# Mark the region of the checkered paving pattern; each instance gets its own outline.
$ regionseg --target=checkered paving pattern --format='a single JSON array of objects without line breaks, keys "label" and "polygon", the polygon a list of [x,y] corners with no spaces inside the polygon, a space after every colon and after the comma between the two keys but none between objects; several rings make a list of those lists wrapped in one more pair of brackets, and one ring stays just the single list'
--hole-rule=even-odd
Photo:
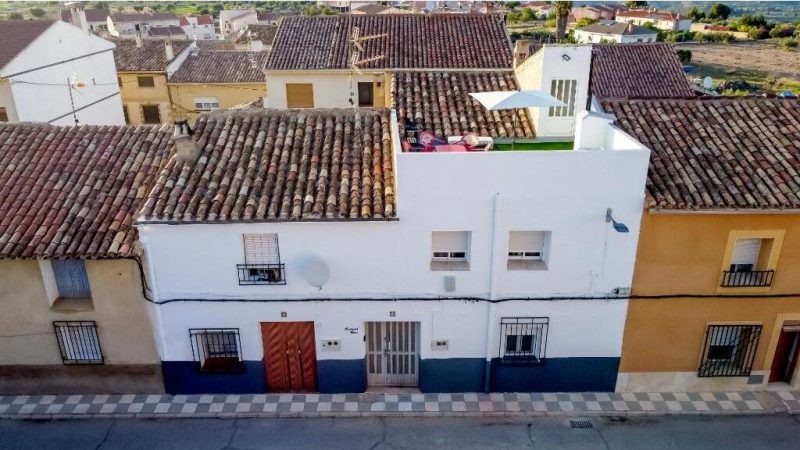
[{"label": "checkered paving pattern", "polygon": [[[330,416],[390,416],[394,415],[449,416],[581,415],[690,414],[750,414],[784,412],[800,413],[800,392],[731,392],[727,393],[507,393],[415,394],[263,394],[237,395],[78,395],[0,396],[0,418],[25,418],[38,417],[61,418],[90,417],[225,417],[271,416],[275,417]],[[784,405],[780,409],[764,405]]]}]

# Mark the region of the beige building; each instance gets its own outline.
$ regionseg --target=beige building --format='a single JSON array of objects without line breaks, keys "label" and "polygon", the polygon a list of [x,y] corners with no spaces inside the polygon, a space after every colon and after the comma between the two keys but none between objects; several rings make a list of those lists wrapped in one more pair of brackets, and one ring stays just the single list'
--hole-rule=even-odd
[{"label": "beige building", "polygon": [[172,103],[167,85],[168,76],[174,72],[188,55],[192,43],[188,41],[175,41],[160,39],[150,39],[144,40],[137,36],[133,39],[114,39],[113,42],[117,45],[114,54],[126,123],[131,124],[148,124],[173,123]]},{"label": "beige building", "polygon": [[[0,210],[13,219],[0,222],[0,394],[137,393],[163,391],[160,362],[151,325],[136,241],[136,232],[132,225],[134,212],[141,204],[139,192],[145,192],[158,173],[158,167],[172,147],[168,128],[84,126],[78,129],[41,124],[21,123],[0,125],[0,200]],[[5,152],[24,153],[41,164],[18,164]],[[40,182],[70,175],[70,183]],[[75,164],[54,164],[70,158]]]},{"label": "beige building", "polygon": [[169,79],[168,85],[169,93],[172,102],[175,119],[186,119],[193,121],[200,113],[217,109],[224,109],[256,101],[263,98],[266,93],[266,86],[262,69],[266,59],[266,52],[193,50],[177,70]]}]

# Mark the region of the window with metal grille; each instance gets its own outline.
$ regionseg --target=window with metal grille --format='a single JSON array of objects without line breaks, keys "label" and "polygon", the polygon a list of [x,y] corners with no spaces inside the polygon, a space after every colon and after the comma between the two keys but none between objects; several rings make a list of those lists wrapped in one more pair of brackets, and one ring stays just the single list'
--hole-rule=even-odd
[{"label": "window with metal grille", "polygon": [[219,108],[219,102],[218,97],[194,97],[194,105],[196,110],[211,110]]},{"label": "window with metal grille", "polygon": [[721,287],[763,287],[771,285],[774,274],[774,270],[759,270],[758,266],[767,264],[763,261],[759,264],[759,260],[762,259],[762,253],[768,256],[773,243],[773,239],[745,238],[740,238],[735,240],[729,266],[729,270],[723,271],[723,277],[721,283]]},{"label": "window with metal grille", "polygon": [[58,292],[59,299],[87,299],[91,298],[91,293],[84,260],[71,259],[69,260],[52,260],[51,264]]},{"label": "window with metal grille", "polygon": [[709,325],[707,330],[701,363],[698,372],[699,377],[749,376],[752,368],[757,349],[762,327],[761,325]]},{"label": "window with metal grille", "polygon": [[549,317],[517,317],[515,318],[501,318],[500,351],[501,361],[505,364],[536,364],[542,361],[545,356],[547,335],[549,324]]},{"label": "window with metal grille", "polygon": [[553,117],[572,117],[574,114],[574,110],[576,99],[577,80],[571,79],[553,79],[551,81],[550,94],[565,104],[565,106],[549,107],[548,116]]},{"label": "window with metal grille", "polygon": [[75,365],[84,364],[91,365],[104,364],[104,361],[99,341],[97,330],[97,326],[95,321],[55,321],[53,324],[63,363],[66,365]]},{"label": "window with metal grille", "polygon": [[244,368],[241,351],[241,342],[238,328],[221,328],[217,329],[189,329],[194,360],[197,364],[198,370],[202,372],[240,372]]},{"label": "window with metal grille", "polygon": [[285,275],[285,265],[281,263],[277,234],[243,234],[244,255],[245,263],[237,265],[240,285],[255,285],[286,284]]}]

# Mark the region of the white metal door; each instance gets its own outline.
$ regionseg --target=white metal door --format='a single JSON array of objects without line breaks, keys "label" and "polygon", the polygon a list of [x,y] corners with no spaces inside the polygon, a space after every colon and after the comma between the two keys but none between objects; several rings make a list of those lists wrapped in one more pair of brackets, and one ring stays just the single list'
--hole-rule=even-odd
[{"label": "white metal door", "polygon": [[417,386],[418,382],[419,352],[419,322],[366,322],[367,362],[368,384],[372,386]]}]

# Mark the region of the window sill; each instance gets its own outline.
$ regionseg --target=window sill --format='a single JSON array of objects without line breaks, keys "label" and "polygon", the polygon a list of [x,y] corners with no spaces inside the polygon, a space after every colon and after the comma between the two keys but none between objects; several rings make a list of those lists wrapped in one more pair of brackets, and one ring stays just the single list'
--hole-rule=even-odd
[{"label": "window sill", "polygon": [[543,360],[532,356],[507,356],[500,359],[500,365],[519,366],[534,366],[542,364]]},{"label": "window sill", "polygon": [[470,266],[469,261],[454,261],[432,260],[430,264],[430,271],[470,271]]},{"label": "window sill", "polygon": [[529,271],[534,270],[548,270],[547,264],[543,261],[539,260],[507,260],[507,270],[525,270]]},{"label": "window sill", "polygon": [[64,298],[58,297],[51,306],[51,311],[62,312],[73,312],[92,311],[94,310],[92,298]]}]

